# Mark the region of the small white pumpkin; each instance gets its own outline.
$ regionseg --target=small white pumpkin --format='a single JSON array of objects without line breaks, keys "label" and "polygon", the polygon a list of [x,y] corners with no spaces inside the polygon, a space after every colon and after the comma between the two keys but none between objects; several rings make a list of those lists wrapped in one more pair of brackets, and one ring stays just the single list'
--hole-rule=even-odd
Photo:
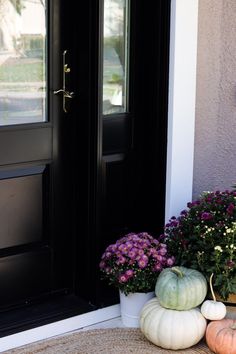
[{"label": "small white pumpkin", "polygon": [[227,312],[226,307],[222,302],[216,301],[216,298],[214,293],[213,288],[212,282],[213,274],[211,274],[210,279],[210,288],[213,299],[214,300],[208,300],[204,301],[201,307],[201,312],[204,317],[209,320],[220,320],[224,318]]},{"label": "small white pumpkin", "polygon": [[146,303],[141,311],[140,320],[140,329],[147,339],[156,345],[166,349],[170,349],[175,350],[187,348],[192,346],[199,342],[204,336],[206,328],[206,320],[202,315],[199,308],[192,308],[194,309],[180,311],[176,310],[167,309],[161,306],[157,297],[155,297]]}]

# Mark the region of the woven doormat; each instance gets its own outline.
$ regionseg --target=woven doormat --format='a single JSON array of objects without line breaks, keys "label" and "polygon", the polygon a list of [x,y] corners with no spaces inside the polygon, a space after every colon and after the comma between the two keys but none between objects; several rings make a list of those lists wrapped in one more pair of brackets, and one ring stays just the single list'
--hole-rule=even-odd
[{"label": "woven doormat", "polygon": [[139,329],[129,328],[110,328],[108,329],[102,329],[83,331],[39,342],[16,349],[4,352],[6,354],[76,354],[125,354],[129,353],[138,354],[166,354],[171,353],[192,354],[196,353],[201,354],[212,353],[208,348],[205,343],[201,342],[195,346],[188,349],[175,351],[167,350],[158,347],[150,343],[143,335]]}]

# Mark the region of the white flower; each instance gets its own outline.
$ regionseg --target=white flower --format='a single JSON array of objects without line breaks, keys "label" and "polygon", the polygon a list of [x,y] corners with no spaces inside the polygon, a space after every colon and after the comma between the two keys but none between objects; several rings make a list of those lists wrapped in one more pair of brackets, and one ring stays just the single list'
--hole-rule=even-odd
[{"label": "white flower", "polygon": [[222,246],[215,246],[214,248],[216,251],[223,252],[222,248],[220,247]]}]

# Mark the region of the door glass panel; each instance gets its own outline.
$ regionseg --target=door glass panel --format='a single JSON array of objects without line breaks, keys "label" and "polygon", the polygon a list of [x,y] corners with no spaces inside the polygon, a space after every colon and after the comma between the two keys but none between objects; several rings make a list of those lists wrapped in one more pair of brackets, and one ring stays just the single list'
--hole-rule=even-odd
[{"label": "door glass panel", "polygon": [[127,111],[128,97],[127,93],[128,79],[128,24],[129,13],[128,15],[129,4],[129,0],[104,0],[104,8],[103,49],[103,113],[104,115],[116,113],[122,113]]},{"label": "door glass panel", "polygon": [[45,0],[0,0],[0,125],[9,125],[26,123],[43,122],[46,120],[46,52],[46,5]]}]

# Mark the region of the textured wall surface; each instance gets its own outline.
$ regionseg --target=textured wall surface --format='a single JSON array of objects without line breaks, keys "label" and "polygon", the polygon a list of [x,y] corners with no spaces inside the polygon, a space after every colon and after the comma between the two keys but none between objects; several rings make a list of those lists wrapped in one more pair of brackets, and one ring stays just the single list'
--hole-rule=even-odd
[{"label": "textured wall surface", "polygon": [[221,189],[230,189],[232,184],[236,182],[236,0],[199,0],[199,19],[198,42],[197,83],[196,110],[195,145],[193,191],[193,198],[197,196],[203,191]]}]

